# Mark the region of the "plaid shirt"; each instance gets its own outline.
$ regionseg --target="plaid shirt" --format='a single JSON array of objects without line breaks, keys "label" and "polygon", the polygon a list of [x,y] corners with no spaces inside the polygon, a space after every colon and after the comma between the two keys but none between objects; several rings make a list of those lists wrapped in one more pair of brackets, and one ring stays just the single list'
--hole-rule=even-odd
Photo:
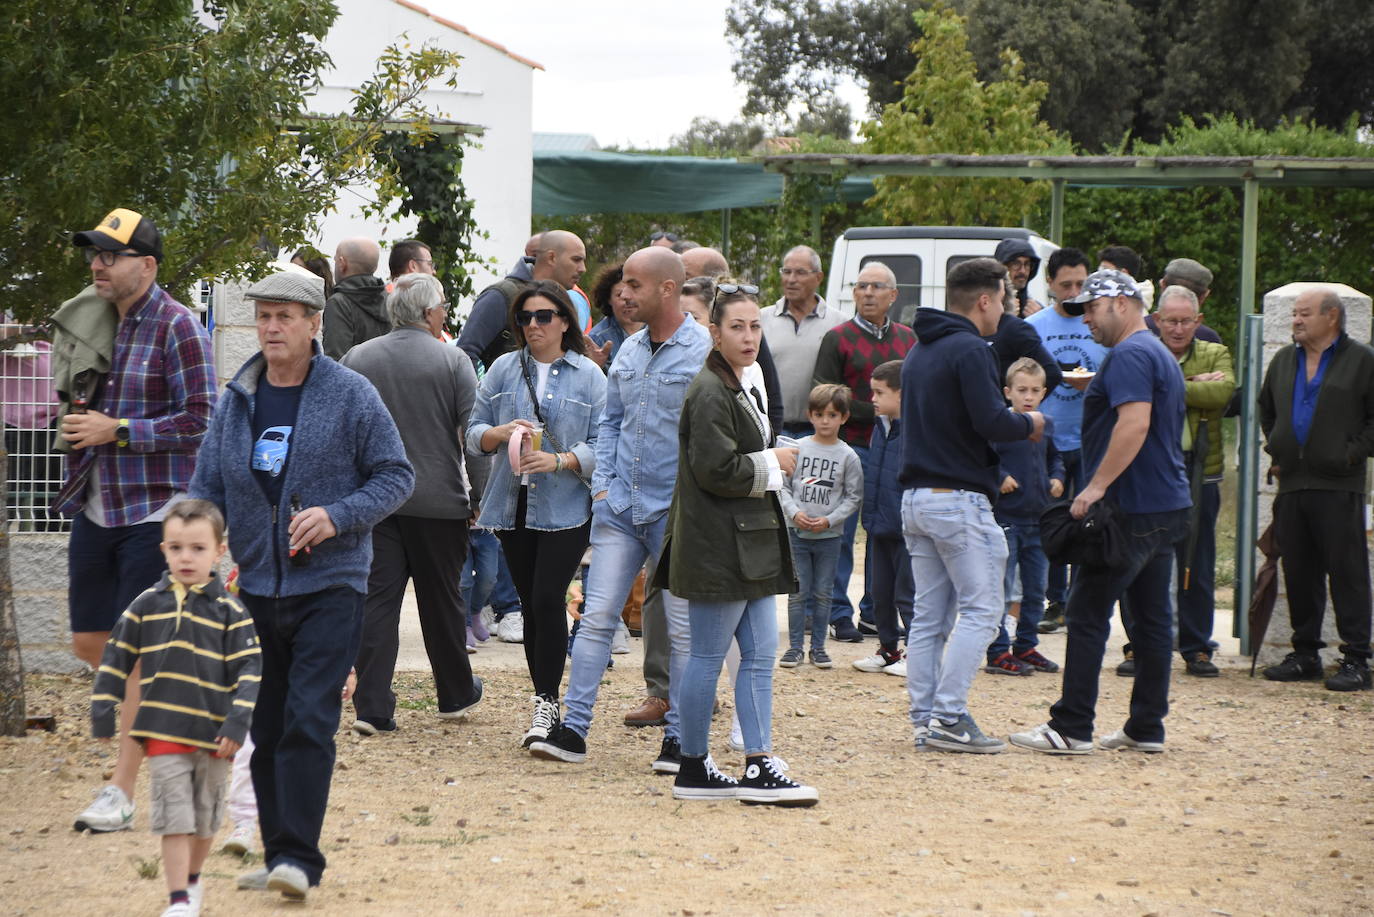
[{"label": "plaid shirt", "polygon": [[109,417],[129,420],[129,444],[123,448],[111,442],[69,454],[67,480],[52,504],[57,512],[76,514],[84,507],[90,470],[98,465],[105,526],[116,527],[138,523],[165,504],[175,494],[187,490],[194,468],[195,456],[207,427],[216,396],[216,382],[209,334],[196,316],[154,283],[120,322],[115,337],[111,371],[96,408]]}]

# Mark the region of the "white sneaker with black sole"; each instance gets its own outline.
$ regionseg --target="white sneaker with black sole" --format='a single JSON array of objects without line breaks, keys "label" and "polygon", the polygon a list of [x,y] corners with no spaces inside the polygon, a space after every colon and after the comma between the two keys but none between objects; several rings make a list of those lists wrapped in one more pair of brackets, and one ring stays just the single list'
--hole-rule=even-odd
[{"label": "white sneaker with black sole", "polygon": [[126,830],[132,827],[136,807],[132,800],[118,787],[108,783],[101,790],[90,806],[80,814],[74,824],[74,829],[78,831],[90,830],[95,833],[105,833]]},{"label": "white sneaker with black sole", "polygon": [[779,757],[769,755],[747,759],[744,775],[739,784],[736,796],[741,803],[753,805],[774,805],[788,807],[805,807],[815,805],[819,798],[817,789],[795,782],[786,776],[787,766]]},{"label": "white sneaker with black sole", "polygon": [[1126,734],[1123,729],[1112,733],[1098,740],[1098,746],[1105,750],[1132,750],[1147,753],[1157,754],[1165,752],[1165,746],[1163,742],[1137,741]]},{"label": "white sneaker with black sole", "polygon": [[682,757],[681,766],[675,778],[673,789],[673,798],[685,800],[715,800],[736,798],[738,785],[735,779],[719,771],[709,755],[704,757]]},{"label": "white sneaker with black sole", "polygon": [[1026,732],[1010,734],[1009,739],[1011,744],[1044,754],[1061,755],[1085,755],[1094,753],[1093,742],[1070,738],[1046,723]]},{"label": "white sneaker with black sole", "polygon": [[522,738],[522,747],[529,748],[534,742],[546,740],[554,728],[561,721],[561,714],[559,702],[552,698],[541,695],[535,695],[533,699],[533,713],[530,727]]},{"label": "white sneaker with black sole", "polygon": [[926,743],[927,747],[943,751],[982,754],[998,753],[1005,750],[1007,744],[999,739],[986,736],[969,714],[965,713],[952,722],[947,723],[937,718],[932,718],[929,723],[930,730]]}]

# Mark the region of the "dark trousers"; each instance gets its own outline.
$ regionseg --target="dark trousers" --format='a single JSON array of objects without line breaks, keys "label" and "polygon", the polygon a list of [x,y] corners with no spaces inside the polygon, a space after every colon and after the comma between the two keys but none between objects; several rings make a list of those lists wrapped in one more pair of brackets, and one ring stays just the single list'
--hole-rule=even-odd
[{"label": "dark trousers", "polygon": [[895,652],[899,642],[908,632],[912,615],[914,592],[914,586],[911,559],[902,536],[877,536],[869,534],[867,544],[868,568],[869,572],[868,593],[872,600],[875,622],[881,646],[890,653]]},{"label": "dark trousers", "polygon": [[1129,551],[1127,562],[1118,568],[1078,565],[1069,595],[1067,615],[1070,622],[1061,697],[1051,708],[1050,725],[1066,736],[1085,741],[1092,739],[1100,675],[1114,604],[1127,595],[1135,616],[1133,641],[1136,669],[1125,732],[1136,741],[1163,742],[1164,736],[1163,718],[1167,714],[1173,629],[1170,579],[1176,544],[1186,535],[1188,509],[1167,512],[1124,515]]},{"label": "dark trousers", "polygon": [[[568,635],[566,610],[567,590],[589,542],[590,520],[575,528],[557,531],[542,531],[525,528],[522,523],[517,528],[498,532],[516,590],[520,597],[524,615],[524,652],[535,693],[555,698],[561,697],[561,686],[568,649]],[[523,495],[516,517],[523,518]]]},{"label": "dark trousers", "polygon": [[[1058,452],[1063,461],[1066,475],[1064,497],[1072,499],[1085,484],[1080,449]],[[1069,585],[1069,564],[1050,564],[1044,599],[1051,603],[1065,604],[1067,598]]]},{"label": "dark trousers", "polygon": [[373,527],[373,555],[361,640],[356,660],[357,686],[353,701],[358,717],[378,725],[392,721],[396,703],[392,685],[399,646],[399,620],[407,583],[413,579],[419,620],[435,683],[438,706],[441,713],[458,709],[470,702],[475,689],[466,650],[466,608],[460,588],[461,571],[466,560],[469,529],[467,519],[437,519],[392,514]]},{"label": "dark trousers", "polygon": [[671,651],[666,612],[663,601],[663,589],[651,584],[656,574],[656,563],[653,557],[646,564],[646,585],[641,614],[641,631],[644,655],[643,672],[647,695],[668,701],[670,688],[670,665]]},{"label": "dark trousers", "polygon": [[270,599],[243,593],[239,596],[253,617],[261,648],[262,680],[250,730],[255,744],[250,765],[264,846],[264,862],[269,869],[285,862],[303,869],[312,885],[317,885],[327,862],[318,844],[327,805],[335,757],[335,735],[340,719],[342,689],[356,654],[362,624],[363,596],[347,586],[337,586],[311,594]]},{"label": "dark trousers", "polygon": [[[1215,611],[1216,524],[1220,506],[1220,489],[1217,483],[1205,483],[1202,489],[1198,511],[1196,544],[1191,558],[1186,558],[1187,548],[1186,540],[1179,544],[1177,552],[1178,587],[1178,649],[1185,660],[1200,652],[1211,655],[1217,644],[1212,639]],[[1189,565],[1187,590],[1183,588],[1184,567]]]},{"label": "dark trousers", "polygon": [[160,549],[162,525],[155,522],[108,528],[97,525],[80,512],[73,518],[68,553],[69,588],[68,595],[70,629],[73,633],[110,632],[123,612],[139,594],[158,583],[167,566]]},{"label": "dark trousers", "polygon": [[1352,659],[1369,661],[1371,654],[1371,588],[1364,528],[1363,496],[1359,493],[1316,490],[1305,490],[1280,494],[1274,505],[1274,518],[1282,559],[1295,651],[1314,655],[1326,645],[1321,638],[1328,584],[1343,656]]}]

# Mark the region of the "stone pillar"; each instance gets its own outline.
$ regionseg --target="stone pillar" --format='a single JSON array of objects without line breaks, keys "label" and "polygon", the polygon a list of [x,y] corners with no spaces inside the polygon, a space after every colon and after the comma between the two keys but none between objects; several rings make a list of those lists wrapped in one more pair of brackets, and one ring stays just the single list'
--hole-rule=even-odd
[{"label": "stone pillar", "polygon": [[[1263,361],[1266,368],[1278,350],[1292,342],[1291,321],[1294,302],[1301,293],[1314,289],[1331,289],[1339,295],[1346,310],[1346,330],[1352,339],[1364,343],[1370,343],[1374,313],[1369,296],[1346,285],[1310,282],[1294,282],[1268,292],[1263,299],[1264,331]],[[1278,662],[1291,650],[1292,629],[1290,625],[1285,583],[1281,571],[1278,580],[1278,597],[1271,622],[1259,653],[1260,667]],[[1257,518],[1259,534],[1270,524],[1277,485],[1266,482],[1265,477],[1270,464],[1267,454],[1261,452],[1259,470],[1260,488]],[[1325,662],[1331,662],[1338,654],[1336,648],[1340,642],[1336,632],[1334,615],[1328,601],[1323,627],[1323,640],[1330,644],[1323,654]],[[1256,568],[1264,561],[1257,551]],[[1366,510],[1366,530],[1370,526]]]},{"label": "stone pillar", "polygon": [[250,287],[246,282],[215,283],[210,305],[214,317],[213,350],[218,382],[221,389],[238,371],[246,361],[258,351],[254,307],[253,303],[245,301],[243,293]]}]

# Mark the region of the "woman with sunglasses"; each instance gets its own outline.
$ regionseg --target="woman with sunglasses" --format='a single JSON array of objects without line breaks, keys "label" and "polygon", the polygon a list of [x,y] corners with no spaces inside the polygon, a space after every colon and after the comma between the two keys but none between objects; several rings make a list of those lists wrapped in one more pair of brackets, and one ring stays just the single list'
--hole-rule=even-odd
[{"label": "woman with sunglasses", "polygon": [[[606,376],[585,354],[583,338],[571,300],[559,284],[545,280],[521,292],[511,303],[510,322],[518,349],[495,360],[481,383],[465,439],[471,452],[495,456],[481,504],[480,525],[496,531],[524,610],[524,650],[535,693],[532,725],[523,738],[524,747],[547,736],[560,719],[559,697],[567,649],[566,591],[589,541],[591,500],[588,485],[594,470],[597,426],[605,403]],[[512,466],[510,442],[515,435],[523,441],[516,466]]]},{"label": "woman with sunglasses", "polygon": [[[808,806],[819,800],[816,790],[787,778],[785,764],[771,753],[772,664],[778,640],[776,596],[796,589],[785,521],[777,496],[785,475],[794,471],[796,448],[769,448],[774,437],[757,386],[743,381],[759,350],[762,334],[756,286],[726,281],[716,286],[709,327],[714,347],[686,394],[680,422],[678,475],[656,579],[689,604],[691,652],[681,691],[682,763],[674,785],[675,799],[734,798],[749,804]],[[709,728],[721,666],[732,639],[739,641],[741,660],[734,698],[744,737],[745,772],[738,781],[719,772],[709,754]]]}]

